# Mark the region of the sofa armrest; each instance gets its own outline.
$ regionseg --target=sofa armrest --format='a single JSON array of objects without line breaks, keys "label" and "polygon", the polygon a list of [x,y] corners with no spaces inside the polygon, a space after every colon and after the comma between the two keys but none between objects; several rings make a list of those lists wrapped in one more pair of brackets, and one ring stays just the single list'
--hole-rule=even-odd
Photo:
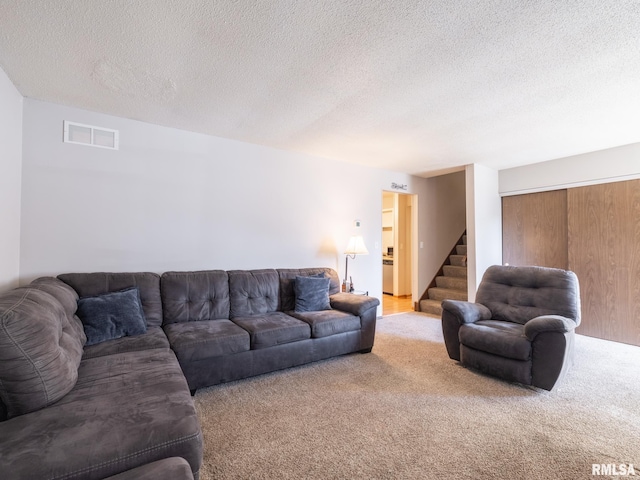
[{"label": "sofa armrest", "polygon": [[533,342],[537,335],[541,333],[549,332],[566,333],[572,331],[576,328],[576,323],[572,320],[566,317],[557,315],[544,315],[533,318],[526,323],[524,327],[524,333],[529,341]]},{"label": "sofa armrest", "polygon": [[366,296],[340,292],[330,296],[330,303],[332,308],[346,312],[357,316],[361,316],[370,309],[377,307],[380,303],[378,298]]},{"label": "sofa armrest", "polygon": [[490,309],[481,304],[457,300],[444,300],[442,303],[442,307],[443,311],[449,312],[457,319],[460,324],[469,323],[473,323],[479,320],[486,320],[491,319],[492,315]]}]

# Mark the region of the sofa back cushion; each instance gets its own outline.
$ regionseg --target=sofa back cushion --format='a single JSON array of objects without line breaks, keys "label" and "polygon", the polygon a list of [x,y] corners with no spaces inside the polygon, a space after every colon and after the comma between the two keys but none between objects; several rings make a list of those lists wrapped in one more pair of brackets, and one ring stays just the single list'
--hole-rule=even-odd
[{"label": "sofa back cushion", "polygon": [[576,325],[580,325],[580,300],[578,280],[574,272],[559,269],[533,266],[522,267],[495,265],[487,269],[478,288],[475,301],[488,307],[492,313],[492,319],[507,321],[524,324],[530,319],[543,315],[560,315],[576,321]]},{"label": "sofa back cushion", "polygon": [[279,279],[277,271],[272,269],[246,271],[242,270],[234,270],[227,272],[229,276],[230,318],[243,317],[277,311],[279,306]]},{"label": "sofa back cushion", "polygon": [[63,325],[63,330],[68,328],[71,335],[79,341],[82,345],[86,345],[86,335],[81,320],[77,315],[78,299],[78,295],[75,290],[65,283],[54,277],[40,277],[30,283],[29,287],[45,291],[55,297],[62,305],[67,315],[66,316],[67,325]]},{"label": "sofa back cushion", "polygon": [[205,321],[219,319],[228,319],[230,312],[229,281],[227,273],[221,270],[213,270],[209,271],[179,272],[166,272],[161,277],[161,292],[164,318],[163,324],[177,323],[195,321]]},{"label": "sofa back cushion", "polygon": [[122,290],[132,287],[138,287],[147,326],[162,326],[162,304],[160,292],[160,275],[148,272],[124,273],[113,273],[97,272],[95,273],[70,273],[58,275],[59,279],[72,287],[80,297],[88,297]]},{"label": "sofa back cushion", "polygon": [[287,269],[277,269],[280,285],[280,309],[285,312],[291,311],[295,309],[295,291],[294,289],[296,276],[314,276],[319,274],[323,274],[330,280],[329,285],[329,296],[340,292],[340,281],[337,273],[334,269],[321,267],[317,268]]},{"label": "sofa back cushion", "polygon": [[51,289],[53,285],[22,287],[0,294],[0,396],[9,418],[37,410],[56,402],[70,391],[77,381],[79,364],[82,356],[84,336],[80,335],[69,319],[70,311],[51,294],[44,290]]}]

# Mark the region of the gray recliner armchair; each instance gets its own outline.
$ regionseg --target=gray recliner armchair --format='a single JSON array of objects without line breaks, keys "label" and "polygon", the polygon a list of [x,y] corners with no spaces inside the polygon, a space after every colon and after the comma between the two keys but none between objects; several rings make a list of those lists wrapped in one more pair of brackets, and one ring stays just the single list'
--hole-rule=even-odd
[{"label": "gray recliner armchair", "polygon": [[463,365],[506,380],[549,390],[563,377],[572,359],[575,334],[574,330],[580,323],[580,300],[578,279],[573,272],[553,268],[500,266],[488,267],[477,290],[476,303],[448,300],[443,301],[442,326],[446,348],[450,358],[460,361]]}]

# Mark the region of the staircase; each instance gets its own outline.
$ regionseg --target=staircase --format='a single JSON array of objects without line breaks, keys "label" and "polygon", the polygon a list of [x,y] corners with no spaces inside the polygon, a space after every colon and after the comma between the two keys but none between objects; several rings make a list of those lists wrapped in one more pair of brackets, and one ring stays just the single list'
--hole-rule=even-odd
[{"label": "staircase", "polygon": [[449,299],[458,300],[467,300],[467,252],[466,235],[463,235],[461,243],[455,246],[455,252],[448,256],[449,265],[445,263],[442,267],[442,274],[435,277],[435,286],[428,288],[425,296],[419,301],[419,308],[421,312],[427,313],[433,315],[441,316],[442,312],[441,304],[443,300]]}]

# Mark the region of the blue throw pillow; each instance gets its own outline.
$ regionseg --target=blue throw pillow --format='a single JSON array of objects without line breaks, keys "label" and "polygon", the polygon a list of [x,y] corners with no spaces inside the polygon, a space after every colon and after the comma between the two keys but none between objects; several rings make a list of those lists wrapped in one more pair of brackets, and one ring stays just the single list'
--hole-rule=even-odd
[{"label": "blue throw pillow", "polygon": [[87,338],[86,346],[89,346],[109,340],[145,333],[147,328],[138,288],[133,287],[118,291],[94,296],[79,298],[77,314],[82,321]]},{"label": "blue throw pillow", "polygon": [[294,287],[295,297],[295,312],[306,312],[326,310],[330,310],[329,291],[330,278],[321,278],[318,276],[296,276]]}]

